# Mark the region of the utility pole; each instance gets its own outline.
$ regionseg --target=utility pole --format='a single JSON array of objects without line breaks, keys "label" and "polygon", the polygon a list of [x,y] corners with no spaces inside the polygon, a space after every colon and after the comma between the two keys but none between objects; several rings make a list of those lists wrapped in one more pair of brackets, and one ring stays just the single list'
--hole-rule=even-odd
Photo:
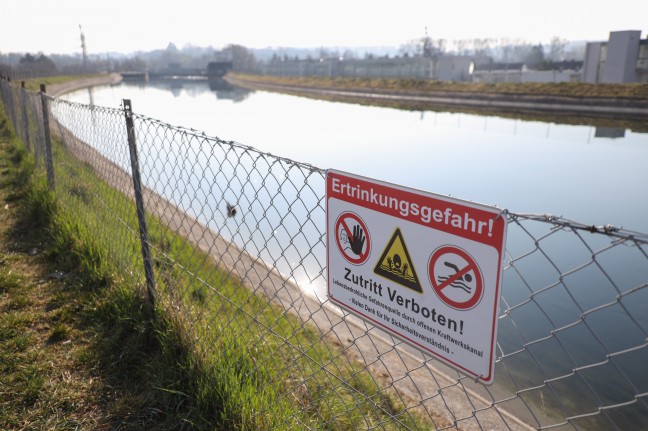
[{"label": "utility pole", "polygon": [[423,45],[422,49],[423,53],[423,57],[428,58],[432,58],[433,56],[433,50],[432,41],[428,33],[428,28],[429,27],[425,26],[425,35],[423,39]]},{"label": "utility pole", "polygon": [[87,73],[87,53],[85,41],[85,36],[82,29],[81,25],[79,25],[81,42],[82,51],[83,59],[83,74]]}]

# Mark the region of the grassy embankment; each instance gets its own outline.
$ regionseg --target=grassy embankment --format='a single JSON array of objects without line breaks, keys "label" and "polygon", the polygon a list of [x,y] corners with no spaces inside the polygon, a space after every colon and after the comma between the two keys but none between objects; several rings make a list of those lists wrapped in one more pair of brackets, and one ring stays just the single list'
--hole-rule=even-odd
[{"label": "grassy embankment", "polygon": [[0,229],[0,429],[7,430],[134,429],[177,429],[184,419],[192,420],[192,407],[183,405],[155,387],[163,388],[182,378],[182,373],[165,351],[172,342],[158,342],[155,333],[164,326],[150,323],[145,317],[143,302],[128,285],[115,282],[111,267],[94,241],[92,232],[75,221],[73,215],[65,212],[60,203],[48,190],[42,173],[35,172],[33,160],[12,132],[0,104],[0,198],[2,203]]},{"label": "grassy embankment", "polygon": [[[473,83],[449,82],[415,79],[343,78],[307,77],[286,77],[240,74],[230,74],[229,76],[252,88],[260,88],[322,99],[355,103],[366,105],[391,107],[397,109],[452,112],[499,116],[534,121],[554,122],[560,124],[581,124],[598,126],[627,128],[639,131],[648,131],[648,126],[645,120],[626,119],[621,116],[607,118],[591,115],[586,112],[579,114],[564,114],[526,110],[465,107],[454,105],[440,106],[432,103],[373,99],[345,96],[314,94],[299,91],[299,87],[309,88],[364,92],[369,91],[397,94],[446,96],[459,98],[463,97],[516,96],[549,97],[565,97],[575,99],[610,99],[648,102],[648,84],[597,84],[575,83]],[[291,90],[283,90],[268,88],[263,85],[282,85],[295,87]]]},{"label": "grassy embankment", "polygon": [[40,84],[44,84],[48,87],[55,85],[64,83],[76,80],[80,80],[86,78],[91,78],[99,75],[87,74],[89,75],[65,75],[48,77],[38,78],[31,79],[25,80],[25,88],[30,91],[38,92],[40,89]]},{"label": "grassy embankment", "polygon": [[339,77],[335,78],[319,77],[289,77],[235,74],[232,76],[262,82],[320,88],[334,88],[350,90],[354,89],[398,91],[423,94],[444,92],[449,93],[510,94],[549,96],[583,97],[606,98],[628,98],[648,100],[648,84],[612,84],[560,83],[481,83],[455,82],[415,79],[363,78],[353,78]]},{"label": "grassy embankment", "polygon": [[[31,157],[10,131],[6,117],[2,113],[2,183],[6,201],[16,210],[0,254],[0,393],[0,429],[70,429],[79,426],[94,429],[223,429],[285,430],[306,427],[345,429],[370,428],[372,423],[397,428],[387,417],[397,414],[404,425],[417,429],[417,421],[367,374],[351,364],[341,352],[326,344],[319,333],[246,289],[219,270],[218,265],[150,216],[151,241],[161,253],[157,255],[158,307],[151,320],[143,296],[142,268],[135,209],[131,200],[98,178],[90,165],[78,162],[57,140],[54,144],[56,195],[48,192],[42,172],[34,169]],[[219,289],[212,297],[204,281]],[[183,264],[183,268],[164,258],[164,254]]]}]

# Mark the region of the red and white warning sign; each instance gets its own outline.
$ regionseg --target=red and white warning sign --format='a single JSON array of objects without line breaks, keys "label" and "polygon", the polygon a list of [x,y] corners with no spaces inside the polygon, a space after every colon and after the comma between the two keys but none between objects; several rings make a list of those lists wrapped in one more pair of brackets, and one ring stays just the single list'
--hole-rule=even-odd
[{"label": "red and white warning sign", "polygon": [[339,250],[347,261],[355,265],[359,265],[367,261],[371,251],[371,241],[369,232],[365,223],[358,215],[351,212],[345,212],[339,216],[336,222],[336,242]]},{"label": "red and white warning sign", "polygon": [[328,292],[331,301],[367,321],[378,326],[411,345],[485,384],[493,383],[498,306],[507,221],[499,209],[408,188],[329,169],[327,173],[327,250]]},{"label": "red and white warning sign", "polygon": [[476,306],[483,296],[483,280],[477,263],[468,253],[459,248],[451,246],[444,246],[434,251],[430,259],[429,270],[430,280],[433,287],[440,300],[449,306],[457,310],[468,310]]}]

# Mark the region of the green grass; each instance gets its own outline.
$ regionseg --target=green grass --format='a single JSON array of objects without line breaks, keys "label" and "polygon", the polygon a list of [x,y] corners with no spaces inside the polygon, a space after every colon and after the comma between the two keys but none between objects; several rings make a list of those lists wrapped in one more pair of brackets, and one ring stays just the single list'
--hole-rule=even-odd
[{"label": "green grass", "polygon": [[[323,341],[319,333],[260,296],[254,295],[234,279],[223,273],[214,261],[149,215],[150,242],[154,245],[155,274],[159,297],[158,318],[151,329],[145,323],[145,305],[132,302],[133,288],[122,287],[117,298],[99,311],[115,318],[107,326],[120,328],[112,335],[114,347],[145,344],[154,332],[168,362],[177,364],[184,376],[159,390],[194,404],[195,414],[189,419],[192,424],[208,423],[219,429],[277,430],[308,426],[317,428],[360,429],[367,427],[367,421],[387,422],[386,428],[394,427],[383,412],[401,412],[402,408],[391,395],[386,394],[369,375]],[[79,163],[58,144],[55,148],[57,197],[65,215],[58,218],[55,238],[57,254],[65,256],[66,268],[79,266],[92,274],[97,284],[127,286],[136,283],[142,293],[144,282],[141,275],[123,278],[123,274],[142,274],[142,266],[136,218],[133,202],[97,178],[90,166]],[[415,426],[415,421],[406,414],[403,424]],[[137,363],[137,358],[126,357],[124,363]],[[117,316],[138,316],[127,321]],[[298,397],[293,395],[296,389],[300,391]],[[172,256],[174,263],[163,256]],[[129,347],[126,352],[138,351]]]},{"label": "green grass", "polygon": [[22,279],[21,275],[16,273],[8,264],[11,258],[7,256],[0,256],[0,294],[7,292],[14,291],[21,285]]},{"label": "green grass", "polygon": [[[99,335],[92,348],[79,353],[80,361],[100,370],[109,386],[121,388],[120,402],[111,403],[111,417],[126,418],[132,429],[175,429],[272,430],[312,428],[350,430],[371,428],[379,424],[388,430],[404,427],[430,429],[412,413],[408,413],[394,395],[338,349],[326,343],[318,330],[251,292],[221,269],[218,264],[152,216],[148,216],[158,293],[156,313],[152,319],[145,300],[143,270],[134,204],[131,200],[99,178],[91,166],[76,159],[58,140],[54,142],[56,194],[49,193],[42,173],[25,177],[22,228],[16,229],[16,237],[42,235],[49,245],[42,255],[57,270],[67,275],[65,285],[49,303],[51,327],[46,334],[50,343],[61,343],[77,334],[76,322],[92,327]],[[30,383],[21,384],[26,400],[38,393],[41,372],[23,374]],[[17,156],[27,171],[33,170],[33,163],[23,150],[15,149]],[[72,301],[77,294],[80,300],[78,313],[68,301]],[[10,338],[17,344],[16,327]]]},{"label": "green grass", "polygon": [[[40,265],[33,264],[36,257],[31,257],[26,253],[30,248],[42,245],[43,233],[38,224],[33,224],[23,206],[38,181],[33,179],[33,163],[13,134],[4,115],[0,108],[0,201],[4,207],[1,214],[0,261],[0,430],[31,429],[72,429],[49,426],[61,403],[60,398],[45,395],[54,388],[61,389],[53,383],[59,370],[54,370],[53,363],[60,364],[65,362],[62,356],[51,349],[43,347],[47,334],[47,312],[42,302],[44,297],[39,284],[33,281],[39,277]],[[61,325],[55,330],[60,333],[69,329]]]},{"label": "green grass", "polygon": [[25,80],[25,88],[30,91],[35,92],[40,91],[40,84],[45,84],[47,88],[52,85],[55,85],[78,80],[85,78],[93,77],[98,75],[87,74],[89,75],[65,75],[48,77],[34,78],[29,79]]},{"label": "green grass", "polygon": [[156,430],[205,429],[214,428],[197,412],[193,399],[180,398],[163,389],[184,382],[185,372],[178,366],[177,357],[165,354],[165,349],[176,352],[169,343],[163,342],[161,334],[169,331],[163,318],[152,322],[145,303],[132,285],[112,281],[118,268],[107,261],[95,243],[93,233],[74,221],[74,215],[66,212],[59,199],[49,191],[42,172],[34,172],[33,162],[9,129],[5,117],[0,109],[0,202],[11,196],[10,211],[0,211],[0,344],[0,430],[36,429],[41,430],[102,429]]}]

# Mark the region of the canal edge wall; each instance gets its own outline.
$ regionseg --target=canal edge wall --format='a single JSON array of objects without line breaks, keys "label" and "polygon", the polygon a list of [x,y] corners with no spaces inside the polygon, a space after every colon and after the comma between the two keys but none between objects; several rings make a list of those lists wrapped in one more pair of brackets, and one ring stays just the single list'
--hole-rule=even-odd
[{"label": "canal edge wall", "polygon": [[66,93],[82,89],[100,85],[111,85],[119,83],[122,81],[121,75],[116,73],[111,73],[97,76],[93,76],[80,79],[57,84],[52,84],[47,89],[47,94],[53,97],[58,97]]},{"label": "canal edge wall", "polygon": [[232,84],[255,89],[319,96],[358,99],[416,104],[427,104],[431,106],[473,109],[495,110],[513,112],[517,111],[590,116],[608,118],[635,119],[648,119],[648,102],[626,98],[606,98],[524,95],[496,93],[443,92],[429,93],[410,93],[377,89],[373,91],[361,89],[343,90],[332,88],[318,88],[299,85],[291,85],[270,83],[239,77],[226,76],[225,79]]}]

